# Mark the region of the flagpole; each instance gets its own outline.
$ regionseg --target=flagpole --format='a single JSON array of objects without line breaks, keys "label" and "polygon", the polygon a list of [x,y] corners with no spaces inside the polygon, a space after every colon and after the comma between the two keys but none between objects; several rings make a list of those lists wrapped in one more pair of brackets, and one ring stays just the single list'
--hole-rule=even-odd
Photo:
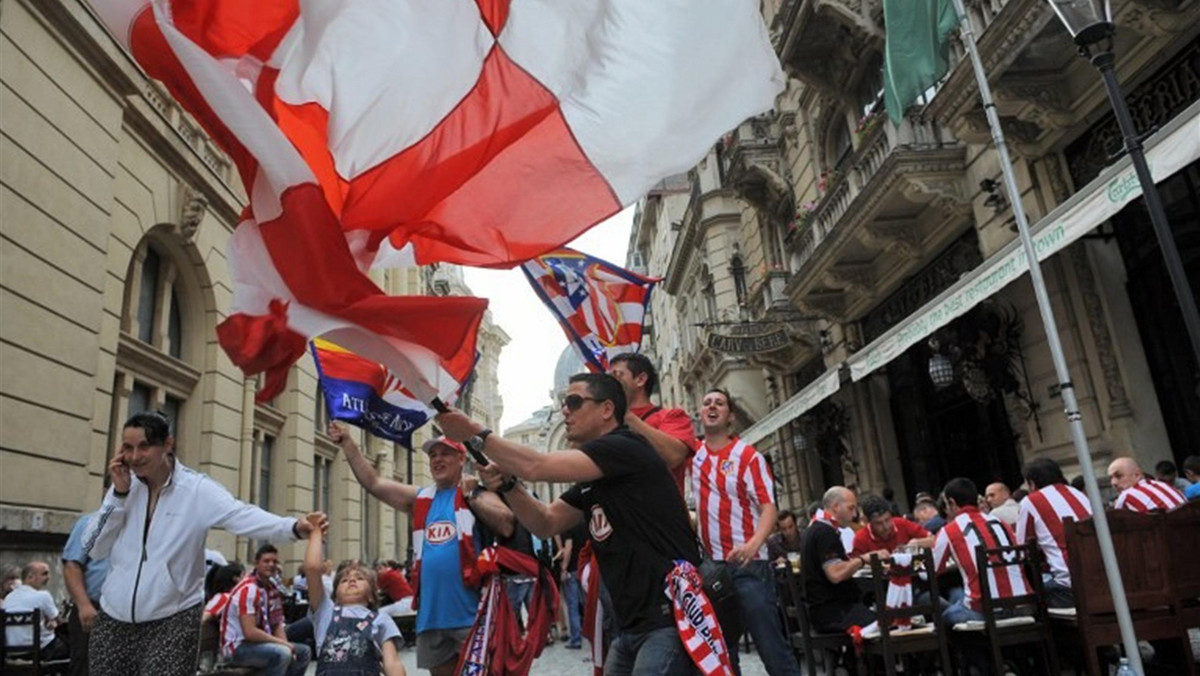
[{"label": "flagpole", "polygon": [[1072,439],[1084,478],[1086,491],[1092,507],[1099,545],[1123,645],[1131,667],[1138,674],[1145,674],[1105,512],[1105,506],[1100,493],[1076,397],[1047,290],[1001,126],[971,25],[962,0],[953,0],[963,40],[971,61],[993,140],[999,157],[1004,183],[1018,228],[1018,232],[1028,263],[1030,276],[1049,346]]}]

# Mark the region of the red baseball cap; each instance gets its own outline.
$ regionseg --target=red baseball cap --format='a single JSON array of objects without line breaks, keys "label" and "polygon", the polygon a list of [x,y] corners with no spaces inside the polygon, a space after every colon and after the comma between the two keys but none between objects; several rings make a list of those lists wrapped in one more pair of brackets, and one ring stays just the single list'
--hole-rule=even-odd
[{"label": "red baseball cap", "polygon": [[465,447],[462,443],[452,440],[443,436],[426,441],[422,446],[422,450],[428,455],[436,445],[443,445],[455,450],[461,455],[465,457],[467,451]]}]

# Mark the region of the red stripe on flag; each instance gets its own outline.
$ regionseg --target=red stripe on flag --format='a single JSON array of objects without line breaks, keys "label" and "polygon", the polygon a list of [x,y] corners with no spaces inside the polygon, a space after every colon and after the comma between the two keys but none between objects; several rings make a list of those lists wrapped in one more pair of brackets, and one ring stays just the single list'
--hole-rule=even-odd
[{"label": "red stripe on flag", "polygon": [[298,0],[255,0],[251,3],[244,0],[190,0],[190,2],[176,2],[171,5],[171,17],[174,24],[180,31],[207,52],[218,57],[240,57],[248,54],[266,62],[298,17],[300,9]]},{"label": "red stripe on flag", "polygon": [[506,266],[545,253],[547,241],[563,244],[620,209],[620,202],[577,144],[552,94],[497,47],[488,55],[476,86],[424,139],[349,182],[343,214],[343,228],[390,231],[392,244],[399,250],[411,241],[417,248],[417,263],[442,261],[480,266]]},{"label": "red stripe on flag", "polygon": [[509,10],[510,0],[475,0],[481,15],[485,23],[493,35],[498,37],[503,29],[507,21]]},{"label": "red stripe on flag", "polygon": [[317,346],[316,350],[323,376],[333,379],[355,381],[370,385],[377,395],[382,397],[385,393],[385,386],[388,375],[386,369],[376,362],[358,356],[352,353],[322,349]]}]

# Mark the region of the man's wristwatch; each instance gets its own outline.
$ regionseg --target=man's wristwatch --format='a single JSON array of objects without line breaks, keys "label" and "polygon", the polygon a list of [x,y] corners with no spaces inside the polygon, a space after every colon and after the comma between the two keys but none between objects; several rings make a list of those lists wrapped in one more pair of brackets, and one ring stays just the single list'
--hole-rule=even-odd
[{"label": "man's wristwatch", "polygon": [[498,494],[506,494],[518,485],[519,482],[516,476],[509,476],[496,489]]},{"label": "man's wristwatch", "polygon": [[475,435],[464,442],[474,452],[482,454],[487,437],[492,434],[492,430],[485,428]]}]

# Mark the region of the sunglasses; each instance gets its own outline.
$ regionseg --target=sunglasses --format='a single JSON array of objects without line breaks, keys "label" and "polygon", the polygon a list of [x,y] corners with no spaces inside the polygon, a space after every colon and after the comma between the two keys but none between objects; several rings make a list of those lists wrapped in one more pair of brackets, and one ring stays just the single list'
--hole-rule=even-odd
[{"label": "sunglasses", "polygon": [[598,402],[603,400],[590,397],[585,397],[581,395],[572,394],[564,397],[561,403],[561,406],[572,412],[578,411],[583,405],[584,401],[589,401]]}]

